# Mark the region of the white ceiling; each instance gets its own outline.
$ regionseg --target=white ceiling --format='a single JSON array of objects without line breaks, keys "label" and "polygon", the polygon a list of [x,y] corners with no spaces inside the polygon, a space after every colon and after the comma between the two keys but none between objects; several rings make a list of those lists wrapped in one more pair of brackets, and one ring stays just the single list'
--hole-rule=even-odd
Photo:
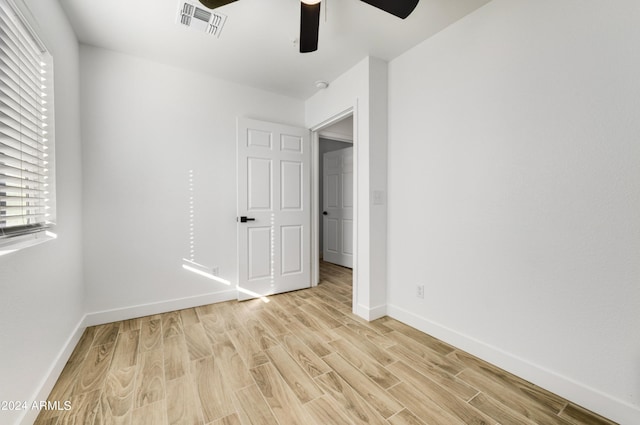
[{"label": "white ceiling", "polygon": [[319,51],[301,55],[295,42],[299,32],[299,0],[241,0],[218,9],[229,17],[219,39],[189,30],[175,23],[180,0],[59,0],[66,12],[81,42],[209,74],[224,79],[302,99],[306,99],[318,90],[313,83],[317,80],[331,81],[368,55],[390,60],[491,0],[421,0],[414,12],[404,21],[358,0],[324,0],[319,37]]}]

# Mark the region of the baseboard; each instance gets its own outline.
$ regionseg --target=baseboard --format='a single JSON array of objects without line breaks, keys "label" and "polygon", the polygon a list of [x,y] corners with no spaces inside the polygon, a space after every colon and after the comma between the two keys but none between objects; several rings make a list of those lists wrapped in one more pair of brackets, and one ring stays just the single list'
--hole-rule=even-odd
[{"label": "baseboard", "polygon": [[[85,321],[86,316],[83,316],[76,327],[66,341],[47,372],[44,378],[31,401],[43,401],[47,399],[67,362],[86,328]],[[28,409],[18,421],[17,424],[24,425],[32,425],[41,411]]]},{"label": "baseboard", "polygon": [[237,291],[235,289],[189,297],[121,308],[96,312],[87,314],[85,320],[86,326],[92,326],[146,316],[194,307],[202,305],[218,303],[237,299]]},{"label": "baseboard", "polygon": [[504,351],[498,348],[439,324],[394,305],[387,305],[387,314],[391,317],[437,338],[533,383],[575,403],[623,425],[640,424],[640,408],[601,392],[597,390]]},{"label": "baseboard", "polygon": [[387,315],[387,306],[383,305],[371,308],[357,303],[355,312],[353,313],[363,318],[368,321],[376,320]]}]

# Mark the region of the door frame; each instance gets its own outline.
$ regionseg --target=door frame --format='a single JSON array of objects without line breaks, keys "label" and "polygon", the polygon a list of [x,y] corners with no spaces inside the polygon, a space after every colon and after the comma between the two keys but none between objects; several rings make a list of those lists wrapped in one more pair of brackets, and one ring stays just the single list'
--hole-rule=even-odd
[{"label": "door frame", "polygon": [[359,146],[358,139],[358,113],[356,104],[332,116],[320,123],[310,128],[311,134],[311,147],[312,181],[311,204],[312,223],[311,230],[311,251],[312,259],[311,266],[312,286],[317,286],[319,282],[319,238],[323,237],[319,233],[319,222],[320,218],[319,209],[319,181],[321,173],[319,169],[319,134],[321,130],[330,126],[352,115],[353,115],[353,171],[354,175],[353,192],[353,214],[354,218],[353,231],[353,259],[352,286],[353,290],[352,305],[352,309],[355,313],[357,304],[358,274],[358,227],[357,223],[358,217],[358,150]]}]

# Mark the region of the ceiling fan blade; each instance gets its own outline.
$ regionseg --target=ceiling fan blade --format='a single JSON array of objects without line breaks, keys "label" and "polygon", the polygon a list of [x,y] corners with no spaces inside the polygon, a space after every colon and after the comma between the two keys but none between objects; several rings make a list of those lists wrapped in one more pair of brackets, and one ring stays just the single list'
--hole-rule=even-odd
[{"label": "ceiling fan blade", "polygon": [[318,40],[320,17],[320,9],[321,5],[320,2],[313,4],[308,4],[301,1],[300,39],[300,53],[307,53],[315,51],[318,49]]},{"label": "ceiling fan blade", "polygon": [[386,12],[394,15],[400,18],[405,19],[411,14],[418,4],[419,0],[360,0]]},{"label": "ceiling fan blade", "polygon": [[201,4],[210,9],[214,9],[218,7],[224,6],[231,3],[232,3],[238,0],[199,0]]}]

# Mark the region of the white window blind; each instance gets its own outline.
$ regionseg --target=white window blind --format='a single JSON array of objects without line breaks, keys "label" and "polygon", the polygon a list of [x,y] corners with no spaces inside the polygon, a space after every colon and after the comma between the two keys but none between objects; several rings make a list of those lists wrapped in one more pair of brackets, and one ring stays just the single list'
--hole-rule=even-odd
[{"label": "white window blind", "polygon": [[44,231],[55,220],[55,196],[53,176],[53,121],[52,117],[53,97],[53,73],[52,58],[19,11],[12,0],[0,0],[0,244],[14,237]]}]

